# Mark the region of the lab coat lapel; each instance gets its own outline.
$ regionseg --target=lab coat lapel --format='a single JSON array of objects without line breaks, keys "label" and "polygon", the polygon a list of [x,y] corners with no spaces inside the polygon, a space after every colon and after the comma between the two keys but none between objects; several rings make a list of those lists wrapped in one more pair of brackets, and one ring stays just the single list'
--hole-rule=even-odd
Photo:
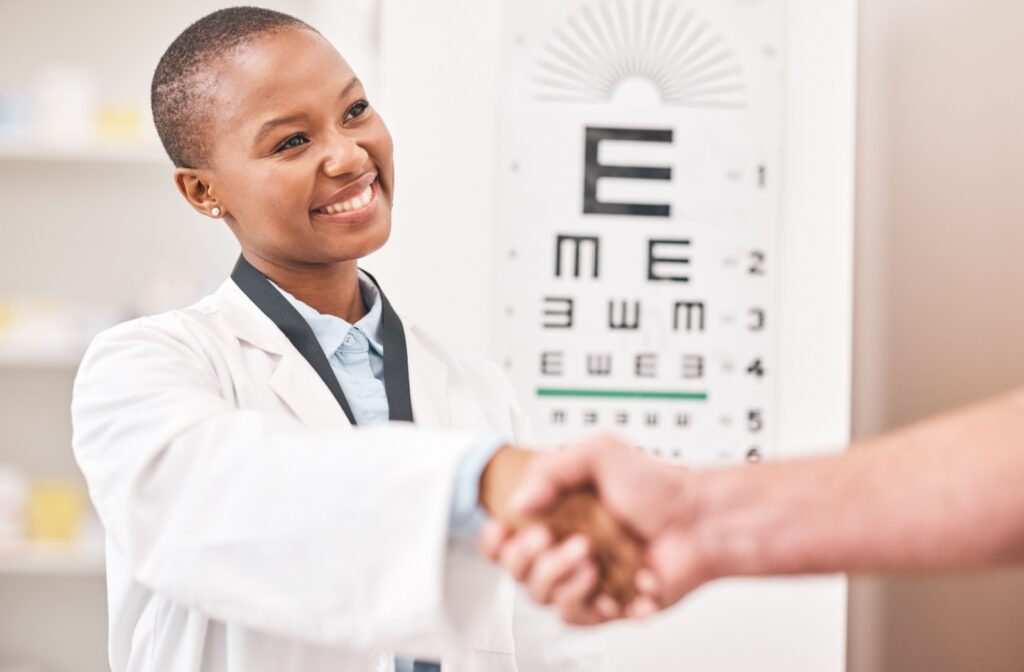
[{"label": "lab coat lapel", "polygon": [[[217,292],[218,303],[237,339],[279,358],[275,369],[268,381],[269,386],[307,426],[317,428],[352,427],[345,414],[315,371],[268,317],[230,279],[225,281]],[[452,426],[452,410],[449,406],[448,383],[448,365],[416,334],[416,329],[405,326],[410,382],[410,395],[416,424],[428,427],[447,428]]]},{"label": "lab coat lapel", "polygon": [[451,410],[448,405],[447,397],[448,379],[448,367],[442,360],[428,350],[412,328],[406,327],[405,331],[409,364],[410,392],[414,418],[417,425],[428,427],[447,428],[451,426]]},{"label": "lab coat lapel", "polygon": [[277,363],[267,382],[269,386],[306,426],[317,429],[338,428],[351,428],[351,424],[334,397],[315,371],[272,321],[229,278],[217,292],[218,304],[238,340],[264,351],[268,356],[277,358]]},{"label": "lab coat lapel", "polygon": [[318,429],[351,428],[351,424],[335,398],[304,357],[288,343],[292,351],[283,353],[269,381],[270,386],[307,427]]}]

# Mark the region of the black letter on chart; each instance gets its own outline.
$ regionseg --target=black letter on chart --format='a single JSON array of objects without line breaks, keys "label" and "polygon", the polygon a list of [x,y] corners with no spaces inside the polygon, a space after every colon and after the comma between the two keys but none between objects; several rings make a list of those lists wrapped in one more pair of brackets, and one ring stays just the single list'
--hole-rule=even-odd
[{"label": "black letter on chart", "polygon": [[562,277],[562,251],[564,242],[571,241],[574,245],[573,277],[579,278],[581,274],[581,249],[585,243],[590,244],[592,249],[591,277],[599,278],[599,260],[600,242],[597,236],[576,236],[558,234],[556,242],[556,253],[555,276]]},{"label": "black letter on chart", "polygon": [[[545,320],[542,326],[546,329],[568,329],[572,328],[574,320],[574,302],[572,298],[556,297],[545,297],[544,301],[546,305],[544,312]],[[560,308],[551,306],[551,304],[561,304]]]},{"label": "black letter on chart", "polygon": [[673,245],[682,248],[690,246],[690,241],[685,239],[675,240],[656,240],[649,240],[648,247],[648,281],[689,282],[689,275],[683,274],[684,268],[680,268],[677,276],[667,269],[662,268],[663,274],[659,274],[655,266],[659,264],[663,265],[676,264],[682,267],[688,267],[691,259],[687,256],[677,256],[687,250],[679,249],[676,256],[657,256],[656,247]]},{"label": "black letter on chart", "polygon": [[673,136],[672,130],[633,129],[627,128],[596,128],[586,127],[584,186],[584,214],[669,217],[670,213],[670,206],[666,204],[608,203],[599,201],[597,197],[597,183],[600,178],[617,178],[659,180],[671,180],[672,171],[670,167],[654,167],[603,165],[598,162],[598,144],[603,141],[621,141],[671,143]]},{"label": "black letter on chart", "polygon": [[635,364],[635,375],[639,378],[652,378],[656,377],[657,371],[657,354],[649,353],[636,355]]},{"label": "black letter on chart", "polygon": [[563,373],[563,353],[556,351],[546,351],[541,353],[541,375],[548,376],[561,376]]},{"label": "black letter on chart", "polygon": [[608,306],[608,318],[609,328],[613,330],[636,330],[639,328],[640,314],[640,302],[635,300],[632,304],[632,316],[629,315],[629,302],[625,301],[620,301],[621,310],[618,320],[616,320],[615,311],[615,301],[609,301]]},{"label": "black letter on chart", "polygon": [[701,379],[704,375],[704,357],[699,355],[683,355],[681,362],[681,377],[684,379]]},{"label": "black letter on chart", "polygon": [[677,332],[680,328],[680,309],[685,309],[685,331],[693,331],[695,327],[699,331],[703,332],[705,328],[705,307],[703,302],[681,301],[675,302],[673,326]]},{"label": "black letter on chart", "polygon": [[611,355],[605,354],[601,355],[597,354],[592,354],[587,356],[587,374],[594,376],[607,376],[611,374],[612,359]]},{"label": "black letter on chart", "polygon": [[752,331],[756,332],[764,329],[766,321],[765,310],[758,308],[751,308],[749,312],[752,318],[753,318],[749,328]]}]

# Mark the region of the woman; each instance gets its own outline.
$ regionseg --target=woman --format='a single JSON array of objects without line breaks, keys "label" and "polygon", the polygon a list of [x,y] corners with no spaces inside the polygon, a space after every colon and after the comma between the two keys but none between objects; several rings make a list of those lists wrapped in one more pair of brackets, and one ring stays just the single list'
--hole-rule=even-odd
[{"label": "woman", "polygon": [[[497,368],[453,357],[439,342],[401,321],[374,280],[356,267],[359,259],[383,246],[389,235],[394,184],[391,137],[350,68],[320,33],[293,17],[254,7],[215,11],[186,29],[166,51],[153,77],[153,119],[174,164],[177,188],[197,212],[225,222],[239,241],[243,253],[229,281],[193,307],[122,324],[97,337],[82,363],[73,396],[74,450],[107,533],[111,664],[114,672],[150,670],[162,672],[389,669],[394,650],[399,668],[434,669],[440,657],[443,670],[516,670],[514,652],[542,652],[553,669],[573,667],[557,646],[513,640],[512,591],[476,559],[471,540],[481,516],[477,486],[485,466],[500,476],[502,459],[515,454],[504,442],[526,443],[525,425],[509,388]],[[578,581],[594,581],[594,565],[585,562]],[[573,552],[583,558],[587,544],[578,542]],[[419,428],[386,421],[415,421]]]}]

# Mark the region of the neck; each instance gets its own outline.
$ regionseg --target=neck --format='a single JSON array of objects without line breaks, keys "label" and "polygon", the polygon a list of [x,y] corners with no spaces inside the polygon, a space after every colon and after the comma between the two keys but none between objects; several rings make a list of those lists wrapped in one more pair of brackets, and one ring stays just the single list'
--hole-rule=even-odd
[{"label": "neck", "polygon": [[334,315],[353,325],[367,313],[359,287],[357,261],[353,260],[321,265],[298,265],[275,262],[247,251],[243,253],[249,263],[282,289],[322,314]]}]

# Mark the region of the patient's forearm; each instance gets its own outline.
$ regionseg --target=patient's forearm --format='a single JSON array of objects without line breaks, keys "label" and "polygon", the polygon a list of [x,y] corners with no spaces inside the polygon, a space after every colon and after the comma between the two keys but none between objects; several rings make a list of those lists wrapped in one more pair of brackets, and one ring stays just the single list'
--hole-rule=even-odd
[{"label": "patient's forearm", "polygon": [[1024,392],[1018,392],[866,442],[843,455],[811,460],[693,474],[698,503],[696,534],[717,575],[753,575],[843,571],[854,572],[887,572],[959,569],[1024,561]]}]

